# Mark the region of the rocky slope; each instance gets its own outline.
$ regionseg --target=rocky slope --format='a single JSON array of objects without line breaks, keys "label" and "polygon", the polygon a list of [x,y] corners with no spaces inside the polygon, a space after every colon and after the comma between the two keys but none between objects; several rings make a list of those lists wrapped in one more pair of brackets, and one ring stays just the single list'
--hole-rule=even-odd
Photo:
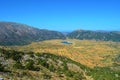
[{"label": "rocky slope", "polygon": [[44,30],[31,27],[27,25],[17,23],[11,22],[0,22],[0,45],[20,45],[27,44],[33,41],[49,40],[50,39],[65,39],[64,35],[62,33],[55,31]]}]

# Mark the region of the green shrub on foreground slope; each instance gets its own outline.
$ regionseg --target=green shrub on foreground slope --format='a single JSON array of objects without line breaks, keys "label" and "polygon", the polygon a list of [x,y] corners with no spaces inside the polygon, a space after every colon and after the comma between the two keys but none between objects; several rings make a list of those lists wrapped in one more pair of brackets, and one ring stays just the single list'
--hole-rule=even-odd
[{"label": "green shrub on foreground slope", "polygon": [[[119,80],[120,78],[120,73],[119,71],[115,71],[109,68],[105,67],[101,68],[102,67],[96,67],[92,69],[85,66],[77,62],[71,60],[63,56],[60,56],[47,53],[39,53],[27,52],[29,53],[20,52],[12,50],[8,50],[0,49],[0,60],[1,64],[0,69],[0,77],[2,77],[6,79],[6,80],[13,79],[17,79],[27,80],[25,79],[34,80],[52,80],[56,79],[63,80]],[[4,70],[6,70],[10,72],[1,71]]]}]

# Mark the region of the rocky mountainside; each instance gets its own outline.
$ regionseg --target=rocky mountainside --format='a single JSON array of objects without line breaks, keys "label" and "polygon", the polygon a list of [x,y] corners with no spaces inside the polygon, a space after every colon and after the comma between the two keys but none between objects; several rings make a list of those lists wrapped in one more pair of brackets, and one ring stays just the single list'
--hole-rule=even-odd
[{"label": "rocky mountainside", "polygon": [[68,36],[68,38],[75,39],[85,40],[83,39],[90,40],[97,40],[108,41],[112,41],[119,42],[120,40],[120,32],[114,31],[109,32],[105,31],[96,31],[82,30],[78,30],[74,31],[70,33],[66,36]]},{"label": "rocky mountainside", "polygon": [[109,32],[107,31],[97,31],[81,30],[77,30],[70,33],[63,33],[55,31],[46,30],[42,29],[38,29],[24,24],[21,24],[13,22],[0,22],[0,45],[23,45],[31,43],[33,41],[40,41],[54,39],[65,39],[66,37],[72,39],[76,39],[85,40],[83,39],[90,40],[97,40],[108,41],[112,41],[119,42],[120,40],[120,32],[114,31]]},{"label": "rocky mountainside", "polygon": [[44,30],[31,27],[27,25],[17,23],[11,22],[0,22],[0,45],[20,45],[27,44],[33,41],[39,41],[53,39],[65,39],[64,35],[62,33],[55,31]]}]

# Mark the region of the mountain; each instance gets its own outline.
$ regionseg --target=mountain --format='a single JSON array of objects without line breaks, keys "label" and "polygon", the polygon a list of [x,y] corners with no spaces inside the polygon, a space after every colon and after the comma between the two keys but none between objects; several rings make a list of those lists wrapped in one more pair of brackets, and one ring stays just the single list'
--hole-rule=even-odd
[{"label": "mountain", "polygon": [[23,45],[31,43],[33,40],[34,42],[37,41],[49,40],[54,39],[66,39],[66,37],[72,39],[77,39],[84,40],[82,39],[93,40],[97,40],[108,41],[112,41],[119,42],[120,40],[120,32],[118,31],[97,31],[81,30],[77,30],[70,33],[71,32],[60,32],[47,30],[35,28],[27,25],[13,22],[0,22],[0,45]]},{"label": "mountain", "polygon": [[30,26],[26,25],[13,22],[0,22],[0,45],[21,45],[31,43],[33,41],[40,41],[44,40],[57,39],[65,39],[64,35],[61,33],[56,31],[52,31],[40,29],[34,28]]},{"label": "mountain", "polygon": [[107,31],[109,32],[105,31],[96,31],[82,30],[77,30],[75,31],[74,31],[68,34],[67,37],[72,39],[76,39],[85,40],[83,39],[90,40],[97,40],[108,41],[112,41],[119,42],[120,40],[120,32],[116,31],[110,31],[112,32]]},{"label": "mountain", "polygon": [[[118,69],[117,71],[112,69],[113,68],[103,67],[98,67],[90,68],[83,65],[68,58],[63,56],[55,55],[48,53],[38,53],[30,52],[24,53],[26,52],[21,52],[13,50],[9,50],[1,49],[0,47],[0,77],[5,79],[6,80],[11,80],[9,79],[16,80],[119,80],[120,78],[120,72],[118,70],[120,70],[119,68],[116,69]],[[112,67],[115,68],[117,67]]]}]

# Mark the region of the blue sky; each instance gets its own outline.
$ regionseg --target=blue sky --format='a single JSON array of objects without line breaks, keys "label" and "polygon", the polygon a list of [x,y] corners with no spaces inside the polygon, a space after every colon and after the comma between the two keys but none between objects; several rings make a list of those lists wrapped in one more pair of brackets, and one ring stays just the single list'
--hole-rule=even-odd
[{"label": "blue sky", "polygon": [[47,29],[61,31],[72,31],[77,29],[94,30],[119,30],[120,32],[120,0],[0,0],[0,21],[5,21],[23,23],[32,26],[42,29]]}]

